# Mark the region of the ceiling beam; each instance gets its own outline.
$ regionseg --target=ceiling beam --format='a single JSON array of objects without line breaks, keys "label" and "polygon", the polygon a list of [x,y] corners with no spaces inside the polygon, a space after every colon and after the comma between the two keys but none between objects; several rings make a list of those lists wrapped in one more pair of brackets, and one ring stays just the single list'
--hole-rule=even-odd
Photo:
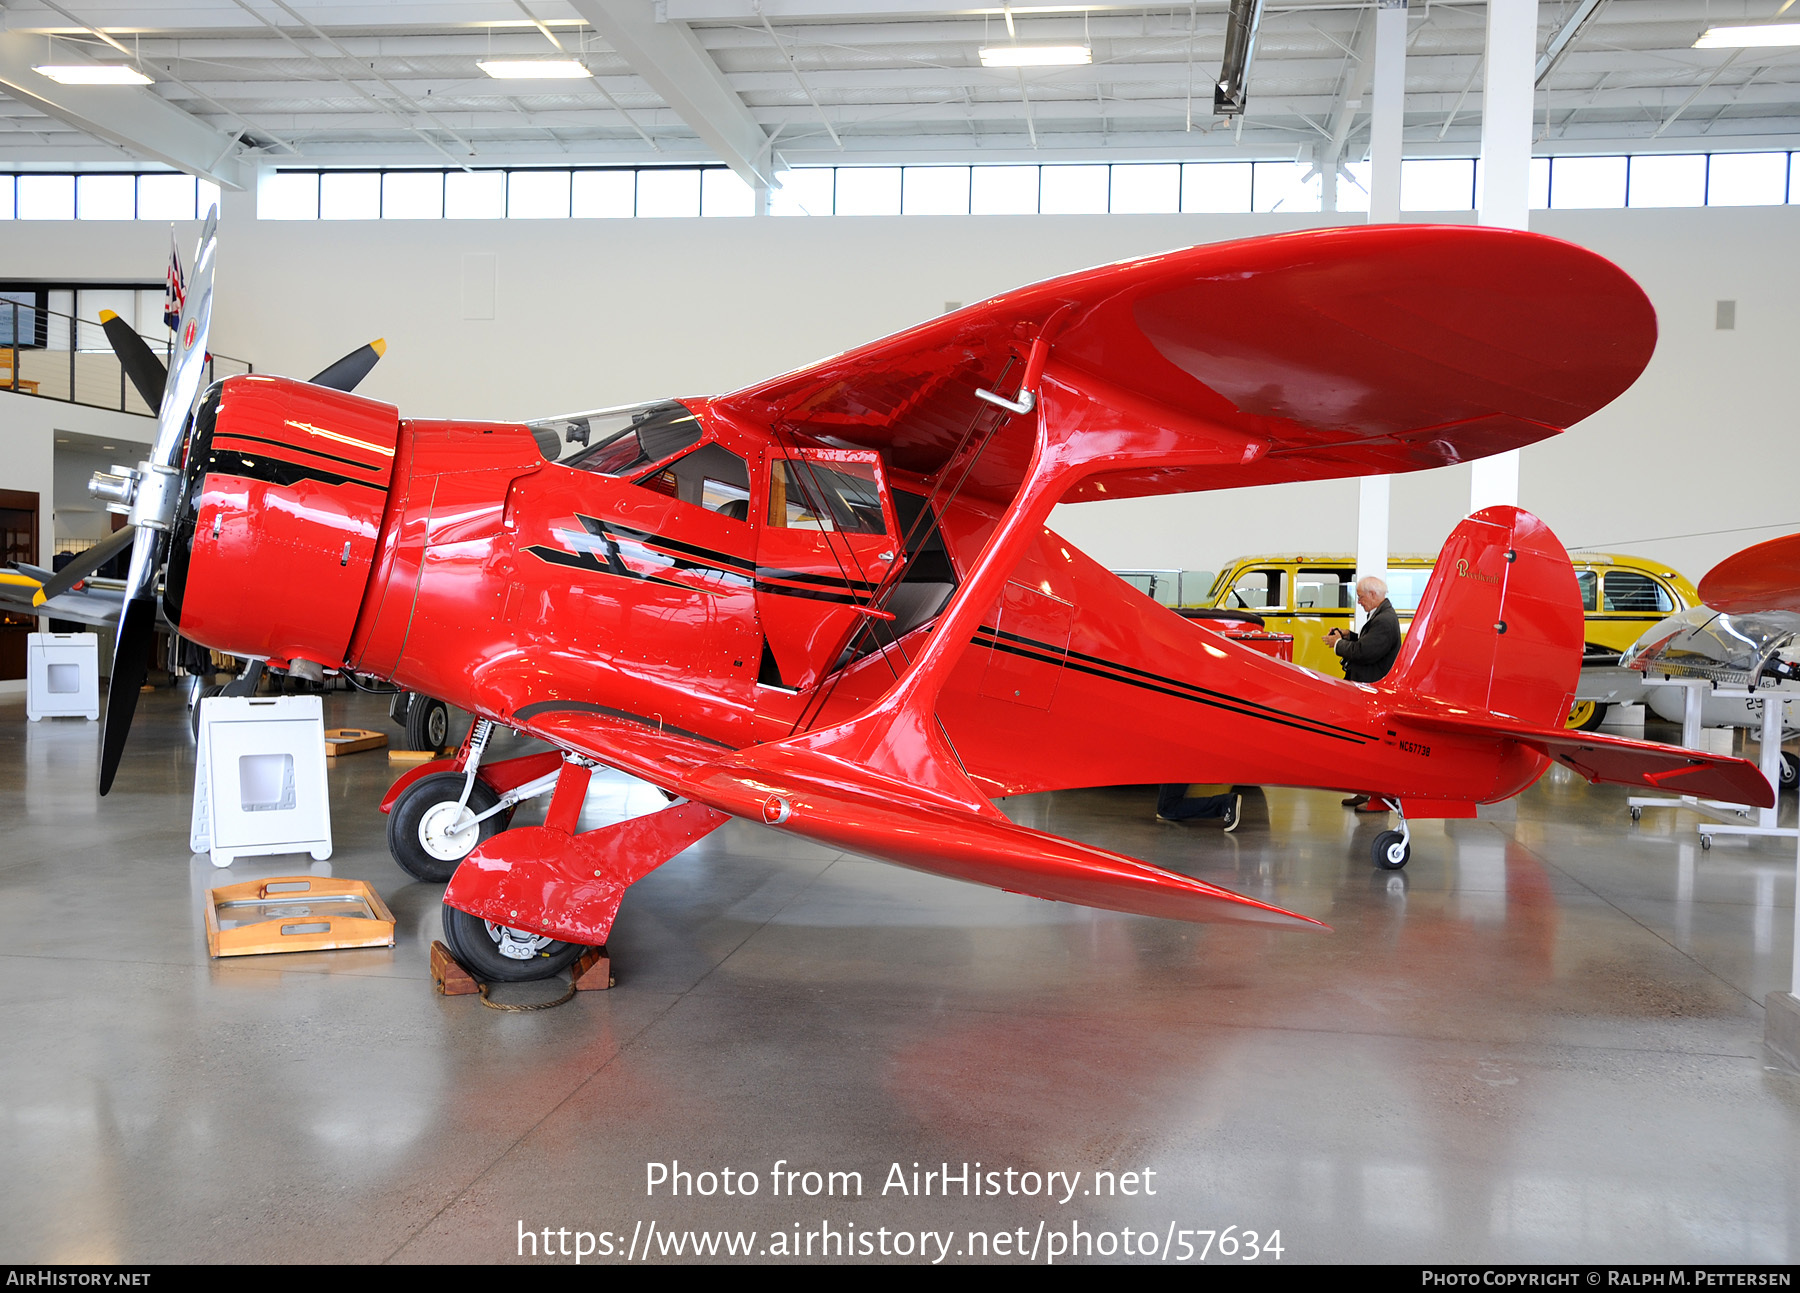
[{"label": "ceiling beam", "polygon": [[1581,2],[1557,31],[1553,33],[1546,45],[1544,53],[1535,66],[1534,85],[1541,86],[1545,80],[1557,67],[1585,26],[1606,4],[1608,0],[1581,0]]},{"label": "ceiling beam", "polygon": [[746,182],[763,187],[776,187],[768,136],[729,84],[702,45],[683,22],[658,22],[653,0],[568,0],[572,8],[584,17],[705,143]]},{"label": "ceiling beam", "polygon": [[[0,84],[14,97],[88,135],[106,141],[137,157],[164,164],[235,190],[245,189],[248,177],[237,137],[220,131],[163,99],[146,87],[60,85],[32,69],[45,58],[44,38],[20,32],[0,32]],[[58,51],[57,58],[72,61],[90,61],[69,44]]]}]

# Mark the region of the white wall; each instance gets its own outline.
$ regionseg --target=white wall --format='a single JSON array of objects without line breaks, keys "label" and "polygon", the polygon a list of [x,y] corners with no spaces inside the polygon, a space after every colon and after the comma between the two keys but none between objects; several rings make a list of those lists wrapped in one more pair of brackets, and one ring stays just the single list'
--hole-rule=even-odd
[{"label": "white wall", "polygon": [[[958,217],[504,222],[255,222],[247,195],[228,195],[222,227],[214,347],[268,370],[305,375],[377,334],[391,347],[362,392],[397,403],[409,416],[528,417],[663,396],[727,391],[1023,283],[1085,266],[1188,244],[1304,227],[1307,217],[1234,216]],[[1533,213],[1534,227],[1609,255],[1643,284],[1659,312],[1663,336],[1652,364],[1635,388],[1578,429],[1525,453],[1521,496],[1571,546],[1609,545],[1658,557],[1696,578],[1726,553],[1800,525],[1800,490],[1789,461],[1787,356],[1800,308],[1800,209],[1716,209]],[[1343,481],[1060,508],[1053,524],[1100,559],[1115,566],[1215,568],[1239,552],[1287,549],[1353,550],[1357,485]],[[8,227],[10,274],[155,278],[168,249],[163,225],[18,224]],[[1434,551],[1467,506],[1466,466],[1395,479],[1393,549]],[[463,318],[464,266],[469,254],[496,257],[495,318]],[[1713,330],[1715,300],[1738,301],[1737,331]]]}]

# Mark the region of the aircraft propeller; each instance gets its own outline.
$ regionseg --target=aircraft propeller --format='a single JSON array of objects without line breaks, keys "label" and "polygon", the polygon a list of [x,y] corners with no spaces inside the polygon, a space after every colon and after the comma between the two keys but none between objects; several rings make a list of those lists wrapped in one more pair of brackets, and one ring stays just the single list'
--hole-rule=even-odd
[{"label": "aircraft propeller", "polygon": [[[132,555],[116,634],[114,658],[102,736],[99,794],[109,793],[133,719],[139,691],[146,677],[156,624],[155,580],[167,553],[169,530],[186,485],[184,451],[192,424],[192,410],[204,377],[213,298],[214,257],[217,243],[217,208],[205,221],[178,327],[171,363],[166,369],[154,351],[125,321],[109,310],[101,315],[102,327],[127,376],[149,405],[158,409],[157,432],[148,459],[120,473],[96,473],[88,488],[92,494],[129,508],[130,525],[72,562],[33,597],[38,606],[64,592],[128,546]],[[386,343],[379,339],[344,356],[311,379],[313,383],[349,392],[365,377],[384,352]]]}]

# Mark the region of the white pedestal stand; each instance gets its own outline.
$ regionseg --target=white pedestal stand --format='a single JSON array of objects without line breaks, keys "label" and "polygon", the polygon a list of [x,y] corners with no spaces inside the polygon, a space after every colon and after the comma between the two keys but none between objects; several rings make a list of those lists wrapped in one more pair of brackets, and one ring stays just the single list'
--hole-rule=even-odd
[{"label": "white pedestal stand", "polygon": [[332,847],[326,780],[326,756],[321,699],[315,696],[263,698],[205,698],[202,702],[190,846],[194,853],[209,852],[214,867],[228,867],[237,857],[304,852],[321,861],[331,857]]},{"label": "white pedestal stand", "polygon": [[27,640],[27,717],[33,723],[45,717],[69,716],[95,720],[99,717],[97,635],[85,632],[68,634],[30,633]]}]

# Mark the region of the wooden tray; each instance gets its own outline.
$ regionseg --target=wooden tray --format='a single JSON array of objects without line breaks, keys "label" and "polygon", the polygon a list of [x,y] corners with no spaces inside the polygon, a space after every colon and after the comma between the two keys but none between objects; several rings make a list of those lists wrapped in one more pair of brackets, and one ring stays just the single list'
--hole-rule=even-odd
[{"label": "wooden tray", "polygon": [[369,884],[356,880],[302,875],[272,878],[211,889],[204,912],[209,955],[215,957],[394,945],[395,918]]},{"label": "wooden tray", "polygon": [[388,738],[384,733],[366,729],[347,728],[326,730],[324,734],[328,758],[388,747]]}]

